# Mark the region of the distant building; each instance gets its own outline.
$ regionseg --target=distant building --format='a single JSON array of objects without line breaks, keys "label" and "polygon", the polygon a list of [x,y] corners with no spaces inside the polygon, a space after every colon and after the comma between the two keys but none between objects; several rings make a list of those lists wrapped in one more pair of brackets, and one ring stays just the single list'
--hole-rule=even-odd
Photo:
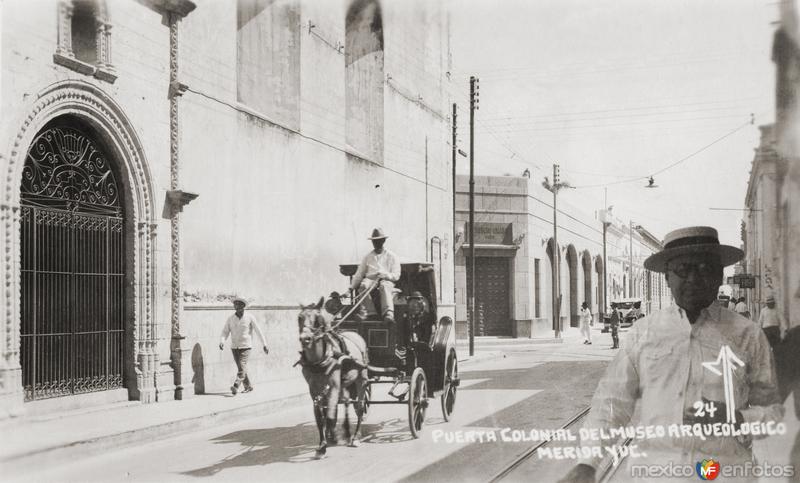
[{"label": "distant building", "polygon": [[[567,191],[561,191],[558,202],[558,246],[554,243],[552,194],[540,185],[540,181],[524,177],[498,176],[477,176],[475,181],[476,336],[544,337],[554,335],[553,306],[559,306],[558,319],[562,330],[578,327],[581,304],[587,301],[596,320],[607,310],[609,301],[630,296],[643,297],[643,310],[655,310],[668,303],[656,295],[665,291],[664,279],[643,269],[643,259],[660,248],[660,243],[641,227],[634,230],[633,292],[628,285],[630,239],[626,224],[611,218],[607,236],[608,282],[608,300],[604,300],[603,225],[593,208],[575,206]],[[455,262],[456,286],[456,319],[459,338],[467,336],[468,316],[469,255],[470,249],[469,231],[468,176],[457,176],[457,194]],[[554,276],[555,266],[553,257],[557,257],[558,274]],[[554,290],[554,277],[558,282],[559,290]]]},{"label": "distant building", "polygon": [[746,209],[744,227],[744,239],[745,258],[740,264],[742,273],[754,276],[755,287],[751,289],[737,287],[737,295],[746,297],[752,315],[757,316],[767,295],[774,295],[782,272],[780,239],[776,236],[781,222],[778,218],[778,200],[779,186],[778,171],[779,157],[776,151],[774,125],[761,126],[761,140],[753,159],[745,202]]},{"label": "distant building", "polygon": [[763,126],[761,142],[754,157],[745,205],[749,210],[744,220],[743,239],[747,256],[742,271],[754,270],[757,277],[752,303],[763,302],[767,293],[772,293],[790,325],[798,325],[800,318],[800,83],[796,74],[800,69],[800,17],[795,0],[779,2],[780,22],[774,36],[772,58],[776,68],[776,120],[774,126]]}]

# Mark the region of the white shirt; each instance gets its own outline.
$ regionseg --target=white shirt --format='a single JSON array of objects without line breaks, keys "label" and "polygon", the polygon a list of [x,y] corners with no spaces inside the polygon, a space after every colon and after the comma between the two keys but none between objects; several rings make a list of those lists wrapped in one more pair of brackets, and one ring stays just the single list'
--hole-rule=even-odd
[{"label": "white shirt", "polygon": [[[640,410],[638,424],[643,426],[681,424],[685,410],[704,397],[713,401],[725,401],[723,378],[706,369],[702,363],[715,361],[725,344],[746,364],[733,370],[733,388],[735,405],[746,422],[780,421],[783,417],[771,349],[763,332],[749,320],[723,308],[715,302],[703,310],[694,324],[690,323],[683,310],[675,306],[656,312],[638,321],[628,333],[627,341],[608,367],[595,392],[585,428],[616,428],[629,425],[637,404]],[[718,458],[731,464],[751,461],[751,450],[732,437],[712,437],[703,440],[695,437],[645,439],[633,442],[648,456],[647,464],[693,464],[706,458]],[[589,458],[581,461],[595,466],[599,461]],[[600,441],[586,441],[584,445],[600,445]]]},{"label": "white shirt", "polygon": [[230,334],[231,338],[231,349],[239,349],[252,348],[252,337],[254,332],[257,333],[264,346],[266,346],[266,339],[258,326],[255,318],[252,314],[244,313],[240,320],[234,312],[226,321],[222,330],[220,342],[224,343]]},{"label": "white shirt", "polygon": [[775,307],[771,308],[767,306],[762,308],[759,317],[759,324],[762,328],[773,327],[778,327],[782,329],[786,327],[787,325],[782,315]]},{"label": "white shirt", "polygon": [[353,278],[351,285],[351,289],[357,289],[360,285],[363,279],[374,280],[381,274],[385,279],[395,283],[399,280],[401,273],[401,266],[396,256],[390,251],[383,247],[382,253],[378,254],[374,250],[370,252],[365,256]]},{"label": "white shirt", "polygon": [[581,311],[581,316],[583,320],[586,324],[589,324],[592,320],[592,315],[591,311],[587,308],[582,308]]},{"label": "white shirt", "polygon": [[743,314],[747,312],[748,311],[747,306],[744,302],[738,302],[735,307],[735,311],[739,314]]}]

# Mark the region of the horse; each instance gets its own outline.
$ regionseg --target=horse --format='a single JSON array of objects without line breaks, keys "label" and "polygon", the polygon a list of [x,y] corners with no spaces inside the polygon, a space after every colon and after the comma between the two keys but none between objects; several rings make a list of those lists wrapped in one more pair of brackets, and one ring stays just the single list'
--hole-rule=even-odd
[{"label": "horse", "polygon": [[[360,446],[359,432],[365,411],[365,401],[368,377],[366,368],[368,363],[367,346],[363,338],[354,332],[345,332],[341,334],[349,353],[338,361],[333,357],[333,348],[336,343],[330,333],[330,323],[322,313],[323,298],[316,304],[300,305],[301,311],[298,317],[299,339],[301,346],[301,359],[297,362],[302,365],[302,373],[308,385],[313,404],[314,414],[319,434],[320,442],[315,455],[316,460],[325,457],[328,443],[336,444],[335,428],[337,417],[338,404],[341,400],[345,405],[344,433],[350,447]],[[349,403],[353,401],[357,420],[355,431],[350,434],[349,411]]]}]

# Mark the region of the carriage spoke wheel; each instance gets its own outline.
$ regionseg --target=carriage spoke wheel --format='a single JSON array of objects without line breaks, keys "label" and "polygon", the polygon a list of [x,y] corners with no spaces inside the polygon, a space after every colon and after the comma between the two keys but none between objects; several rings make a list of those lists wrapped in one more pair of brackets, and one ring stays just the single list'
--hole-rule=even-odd
[{"label": "carriage spoke wheel", "polygon": [[428,403],[427,396],[427,385],[424,371],[418,367],[412,373],[408,395],[408,406],[409,426],[413,437],[418,438],[422,428]]},{"label": "carriage spoke wheel", "polygon": [[451,351],[447,360],[444,384],[444,390],[441,396],[441,404],[444,421],[449,421],[455,408],[458,380],[457,358],[455,352]]}]

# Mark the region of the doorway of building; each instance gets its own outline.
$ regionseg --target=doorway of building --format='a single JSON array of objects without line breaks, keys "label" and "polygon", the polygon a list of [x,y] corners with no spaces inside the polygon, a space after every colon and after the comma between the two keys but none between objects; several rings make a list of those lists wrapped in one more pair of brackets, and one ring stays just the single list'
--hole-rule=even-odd
[{"label": "doorway of building", "polygon": [[[475,285],[476,295],[476,313],[475,334],[479,336],[512,336],[512,326],[510,316],[510,284],[509,259],[498,257],[476,257],[475,269],[477,276]],[[467,283],[471,284],[471,273],[467,269]],[[469,268],[469,258],[467,262]]]},{"label": "doorway of building", "polygon": [[122,196],[123,190],[113,163],[98,137],[90,127],[76,119],[65,117],[53,121],[38,133],[29,149],[23,170],[21,189],[21,358],[23,385],[26,401],[120,388],[124,386],[125,336],[125,219]]}]

